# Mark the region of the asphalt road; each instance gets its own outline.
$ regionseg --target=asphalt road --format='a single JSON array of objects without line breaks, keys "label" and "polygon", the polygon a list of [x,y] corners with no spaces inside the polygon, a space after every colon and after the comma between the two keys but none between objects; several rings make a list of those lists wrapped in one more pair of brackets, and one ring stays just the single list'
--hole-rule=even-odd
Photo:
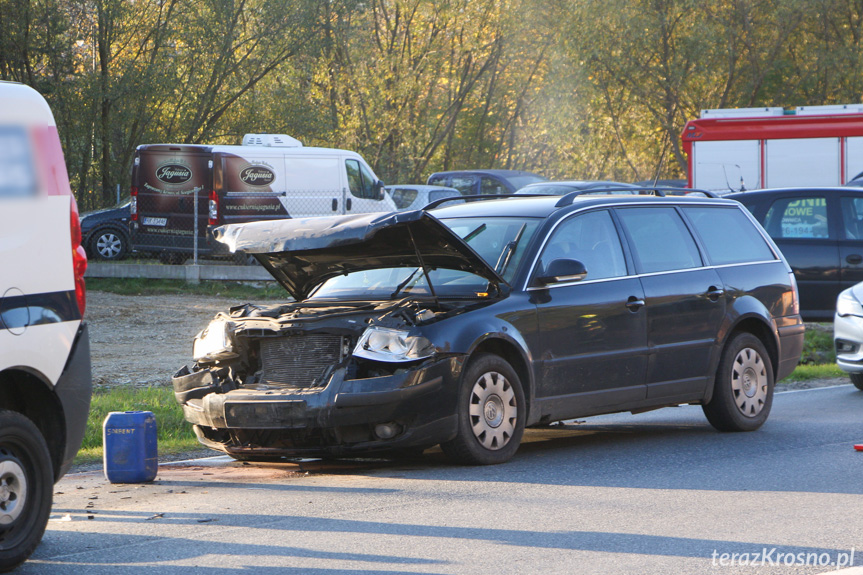
[{"label": "asphalt road", "polygon": [[162,466],[157,481],[147,485],[109,485],[99,473],[69,475],[57,485],[52,520],[40,547],[19,573],[218,575],[225,573],[369,574],[376,573],[507,573],[675,574],[825,573],[848,561],[853,548],[855,565],[863,565],[863,452],[854,452],[853,443],[863,443],[863,392],[844,386],[777,394],[770,419],[759,432],[721,435],[710,428],[698,407],[671,408],[639,415],[619,414],[526,433],[526,442],[511,463],[490,467],[459,467],[448,464],[438,449],[410,462],[356,461],[246,465],[218,460],[205,464]]}]

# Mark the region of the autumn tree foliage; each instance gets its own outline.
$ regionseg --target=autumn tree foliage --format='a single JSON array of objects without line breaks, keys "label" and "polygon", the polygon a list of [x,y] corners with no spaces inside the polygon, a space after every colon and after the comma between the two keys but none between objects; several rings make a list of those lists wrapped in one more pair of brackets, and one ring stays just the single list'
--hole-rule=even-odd
[{"label": "autumn tree foliage", "polygon": [[0,79],[27,83],[45,94],[55,112],[78,202],[86,209],[112,204],[117,184],[126,190],[135,146],[148,142],[238,143],[245,132],[288,133],[309,145],[350,148],[363,154],[387,183],[421,183],[433,170],[471,168],[529,169],[552,178],[636,180],[682,176],[685,163],[678,136],[685,122],[704,108],[744,106],[786,106],[860,102],[863,85],[863,3],[845,0],[364,0],[0,0]]}]

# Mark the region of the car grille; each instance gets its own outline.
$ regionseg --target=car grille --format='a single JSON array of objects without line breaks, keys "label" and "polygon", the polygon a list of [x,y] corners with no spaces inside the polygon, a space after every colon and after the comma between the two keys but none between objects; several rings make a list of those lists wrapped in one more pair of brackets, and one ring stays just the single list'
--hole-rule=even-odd
[{"label": "car grille", "polygon": [[318,334],[303,335],[261,339],[260,347],[262,366],[262,382],[270,385],[284,387],[312,387],[324,385],[323,378],[328,368],[340,362],[342,358],[342,337],[338,335]]}]

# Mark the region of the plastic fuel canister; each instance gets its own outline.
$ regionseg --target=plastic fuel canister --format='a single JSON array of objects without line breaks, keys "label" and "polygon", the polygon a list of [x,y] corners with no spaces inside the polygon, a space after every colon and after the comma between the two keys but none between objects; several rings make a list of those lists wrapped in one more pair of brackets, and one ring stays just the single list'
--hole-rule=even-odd
[{"label": "plastic fuel canister", "polygon": [[110,412],[103,423],[104,474],[110,483],[140,483],[152,481],[157,475],[158,466],[156,421],[153,413],[148,411],[131,411],[127,412]]}]

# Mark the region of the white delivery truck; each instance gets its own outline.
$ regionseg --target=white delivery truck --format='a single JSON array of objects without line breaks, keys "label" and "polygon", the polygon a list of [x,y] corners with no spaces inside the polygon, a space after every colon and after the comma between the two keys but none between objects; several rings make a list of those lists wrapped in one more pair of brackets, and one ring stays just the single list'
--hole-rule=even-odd
[{"label": "white delivery truck", "polygon": [[863,104],[826,106],[808,106],[787,110],[780,107],[703,110],[700,118],[687,122],[681,137],[684,151],[688,159],[688,186],[721,193],[750,189],[807,186],[836,186],[845,184],[863,172]]},{"label": "white delivery truck", "polygon": [[[339,149],[308,147],[290,136],[273,134],[247,134],[239,146],[154,144],[138,146],[132,172],[132,209],[133,245],[136,250],[162,253],[169,262],[192,252],[196,229],[199,254],[217,253],[222,246],[211,240],[208,230],[223,224],[275,219],[373,212],[396,211],[396,206],[371,168],[358,153]],[[197,204],[197,219],[193,216]]]},{"label": "white delivery truck", "polygon": [[0,571],[12,570],[29,556],[41,540],[51,509],[54,483],[69,469],[81,443],[87,422],[92,386],[88,330],[83,318],[86,300],[84,277],[87,261],[81,238],[77,206],[71,191],[55,121],[46,101],[34,90],[21,84],[0,81]]}]

